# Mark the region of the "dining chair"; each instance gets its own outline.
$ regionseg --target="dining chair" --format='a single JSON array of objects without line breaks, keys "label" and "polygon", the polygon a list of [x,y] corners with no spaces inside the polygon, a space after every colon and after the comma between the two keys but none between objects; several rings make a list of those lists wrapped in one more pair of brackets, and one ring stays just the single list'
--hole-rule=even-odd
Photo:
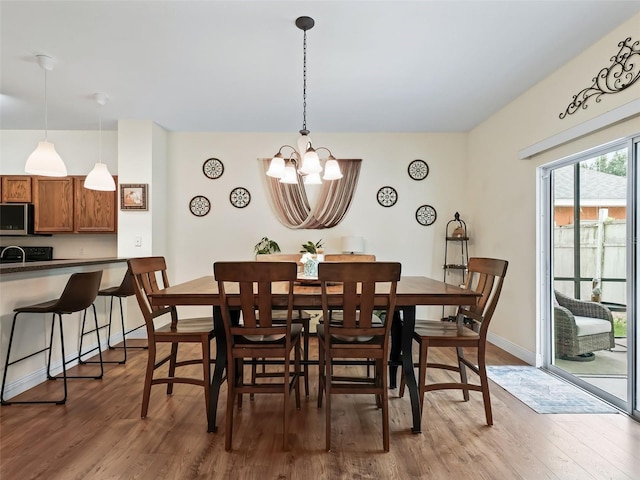
[{"label": "dining chair", "polygon": [[[203,386],[207,416],[209,420],[209,399],[211,376],[211,341],[215,335],[212,317],[196,318],[179,318],[176,306],[151,306],[149,299],[151,294],[170,286],[164,257],[156,256],[129,259],[128,264],[133,276],[133,286],[137,301],[145,321],[148,344],[147,366],[144,383],[141,417],[146,418],[148,411],[151,389],[152,385],[167,384],[167,395],[172,395],[174,384],[181,383]],[[201,343],[202,356],[198,358],[187,358],[178,360],[178,348],[180,343]],[[202,364],[203,374],[202,378],[178,376],[175,369],[185,366]],[[159,348],[162,344],[170,344],[170,350],[168,354],[158,358]],[[156,370],[168,363],[168,372],[163,376],[156,376]],[[164,316],[165,322],[156,324],[157,319]]]},{"label": "dining chair", "polygon": [[[294,309],[292,312],[292,323],[302,325],[302,375],[304,380],[305,396],[309,397],[309,377],[308,373],[309,357],[309,348],[310,328],[311,314],[307,311],[300,309]],[[256,255],[256,261],[296,262],[298,274],[303,266],[300,261],[302,254],[273,253],[275,254],[260,254]],[[254,379],[260,377],[279,376],[278,372],[267,372],[263,362],[260,373],[257,369],[257,363],[253,363],[252,368],[252,375]],[[274,310],[272,313],[272,319],[274,323],[284,323],[286,319],[286,311],[282,310]]]},{"label": "dining chair", "polygon": [[[389,451],[389,424],[387,384],[388,378],[389,336],[396,300],[396,290],[401,272],[401,264],[397,262],[320,262],[317,274],[321,284],[323,316],[328,320],[330,304],[336,304],[335,296],[339,296],[342,310],[341,321],[325,321],[318,326],[319,350],[319,374],[318,407],[322,407],[323,394],[326,394],[325,416],[326,420],[325,441],[327,450],[331,450],[331,396],[338,394],[373,394],[376,398],[376,405],[382,409],[383,451]],[[368,364],[371,359],[376,364],[371,377],[361,366],[348,365],[354,361]],[[382,282],[388,282],[388,292],[376,295],[376,285]],[[381,322],[375,321],[374,310],[384,310],[387,321]],[[350,376],[343,376],[343,368],[353,371]],[[334,370],[334,363],[345,367]],[[331,293],[332,301],[328,301]]]},{"label": "dining chair", "polygon": [[[301,349],[300,342],[302,325],[292,323],[293,299],[294,283],[297,277],[297,265],[292,262],[214,262],[214,275],[217,282],[220,296],[222,317],[225,329],[227,352],[227,382],[228,390],[225,435],[225,448],[232,451],[233,417],[234,402],[238,396],[238,409],[242,408],[241,396],[246,393],[278,393],[283,395],[283,449],[288,450],[289,410],[290,392],[295,391],[296,408],[300,410],[300,395],[299,388]],[[244,372],[244,359],[255,361],[262,358],[279,360],[283,363],[282,382],[271,379],[258,381],[253,379],[246,383]],[[274,300],[273,291],[275,282],[285,282],[286,288],[286,317],[284,323],[273,322]],[[231,310],[238,307],[237,303],[232,304],[232,292],[239,292],[240,322],[232,322]],[[291,371],[291,356],[293,352],[294,358],[293,371]]]},{"label": "dining chair", "polygon": [[[506,260],[472,257],[468,264],[468,273],[465,287],[482,294],[476,305],[459,307],[457,311],[457,322],[451,322],[436,320],[417,320],[413,337],[419,346],[418,375],[420,403],[420,412],[423,412],[424,396],[427,391],[458,389],[462,390],[464,400],[469,401],[469,391],[482,391],[487,426],[493,424],[489,387],[486,369],[486,342],[488,329],[501,293],[508,265]],[[452,347],[456,349],[457,357],[457,365],[428,362],[428,350],[432,347]],[[427,367],[459,372],[461,382],[445,382],[426,384]],[[464,348],[475,349],[477,356],[477,365],[465,357]],[[479,377],[479,384],[469,384],[466,371],[467,367]],[[403,397],[405,384],[403,375],[399,393]]]}]

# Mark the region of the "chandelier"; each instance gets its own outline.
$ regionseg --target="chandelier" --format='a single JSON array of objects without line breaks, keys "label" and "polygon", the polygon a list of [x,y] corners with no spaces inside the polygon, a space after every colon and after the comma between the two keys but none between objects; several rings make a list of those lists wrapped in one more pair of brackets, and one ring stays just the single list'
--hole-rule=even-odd
[{"label": "chandelier", "polygon": [[[307,30],[311,29],[315,23],[311,17],[303,16],[296,19],[296,26],[304,32],[303,39],[303,122],[296,148],[290,145],[283,145],[272,159],[266,175],[280,179],[280,183],[297,184],[302,176],[304,184],[321,184],[323,180],[337,180],[343,176],[337,161],[328,148],[324,147],[314,148],[306,125],[306,110],[307,88],[306,82],[307,70]],[[318,151],[325,151],[329,153],[324,163],[324,175],[320,176],[323,170]]]}]

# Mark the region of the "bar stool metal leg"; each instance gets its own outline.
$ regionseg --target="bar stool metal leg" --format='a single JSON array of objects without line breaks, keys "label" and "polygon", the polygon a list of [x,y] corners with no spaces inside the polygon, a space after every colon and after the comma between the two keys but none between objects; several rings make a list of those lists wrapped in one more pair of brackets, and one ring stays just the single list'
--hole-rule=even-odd
[{"label": "bar stool metal leg", "polygon": [[107,361],[104,363],[116,363],[125,364],[127,360],[127,349],[134,349],[147,350],[149,345],[137,346],[127,346],[126,339],[127,335],[141,328],[145,327],[144,323],[125,332],[124,314],[123,316],[122,296],[117,296],[119,303],[119,307],[122,331],[123,333],[123,346],[114,346],[110,344],[113,309],[113,301],[116,296],[111,296],[110,301],[110,312],[108,328],[108,336],[107,341],[109,350],[122,349],[124,353],[123,359],[120,361],[113,361],[109,362]]},{"label": "bar stool metal leg", "polygon": [[[95,304],[92,304],[94,319],[94,324],[95,328],[85,333],[85,327],[87,311],[86,308],[84,311],[80,339],[79,351],[77,357],[64,363],[69,363],[77,359],[79,364],[100,364],[100,375],[90,375],[66,376],[69,378],[86,378],[101,379],[104,374],[103,362],[99,331],[101,327],[98,326],[97,316]],[[83,338],[85,334],[93,333],[94,331],[96,334],[97,342],[97,346],[85,352],[82,351]],[[96,350],[98,351],[99,359],[98,361],[88,361],[82,360],[82,357]]]},{"label": "bar stool metal leg", "polygon": [[64,344],[62,334],[62,315],[58,313],[59,321],[59,325],[61,333],[61,342],[63,377],[64,381],[63,386],[63,393],[63,399],[23,401],[7,401],[4,397],[7,374],[9,366],[48,350],[46,374],[48,379],[52,380],[56,378],[50,375],[51,355],[52,345],[55,327],[56,313],[52,313],[51,332],[48,346],[40,350],[10,362],[10,355],[14,337],[16,320],[20,312],[16,312],[13,319],[6,359],[0,396],[0,401],[2,405],[24,404],[52,404],[61,405],[65,403],[67,398],[67,380],[64,348]]}]

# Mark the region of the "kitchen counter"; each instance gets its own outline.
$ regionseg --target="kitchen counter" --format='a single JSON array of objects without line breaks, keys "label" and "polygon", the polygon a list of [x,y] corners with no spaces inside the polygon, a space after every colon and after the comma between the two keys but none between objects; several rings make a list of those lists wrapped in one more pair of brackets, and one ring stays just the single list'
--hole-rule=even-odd
[{"label": "kitchen counter", "polygon": [[38,271],[82,266],[126,262],[128,258],[90,258],[86,259],[64,259],[35,262],[23,262],[6,263],[0,264],[0,275],[15,273]]}]

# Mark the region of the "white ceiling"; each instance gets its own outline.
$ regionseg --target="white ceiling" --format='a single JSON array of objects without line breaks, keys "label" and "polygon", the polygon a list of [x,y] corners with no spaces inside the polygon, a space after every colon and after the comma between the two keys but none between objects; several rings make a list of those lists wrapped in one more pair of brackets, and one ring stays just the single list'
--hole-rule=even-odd
[{"label": "white ceiling", "polygon": [[[299,130],[302,125],[302,31],[295,26],[295,18],[304,15],[313,17],[317,25],[308,32],[308,73],[307,126],[311,131],[360,132],[468,131],[640,10],[640,1],[559,1],[489,0],[407,1],[159,1],[10,1],[0,0],[0,128],[5,129],[44,129],[44,72],[36,63],[35,54],[51,55],[57,63],[48,75],[48,129],[97,129],[99,109],[92,96],[96,91],[108,95],[109,101],[102,109],[103,129],[115,129],[117,119],[150,119],[171,131],[270,132]],[[576,79],[576,93],[592,79]],[[609,59],[604,57],[602,64],[594,65],[594,75]]]}]

